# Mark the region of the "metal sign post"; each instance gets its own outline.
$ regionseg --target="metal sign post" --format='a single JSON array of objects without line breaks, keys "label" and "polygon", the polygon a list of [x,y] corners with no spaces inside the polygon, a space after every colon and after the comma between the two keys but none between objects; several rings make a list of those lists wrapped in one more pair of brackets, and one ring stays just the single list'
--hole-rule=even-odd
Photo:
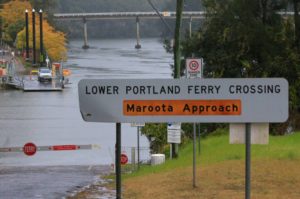
[{"label": "metal sign post", "polygon": [[133,122],[135,123],[131,123],[132,128],[133,127],[137,127],[137,158],[138,170],[140,167],[140,127],[146,126],[145,125],[145,123],[139,123]]},{"label": "metal sign post", "polygon": [[141,127],[137,126],[137,158],[138,170],[140,167],[140,138],[139,134],[140,128]]},{"label": "metal sign post", "polygon": [[201,134],[200,127],[200,122],[198,125],[199,130],[198,128],[198,153],[200,156],[201,148],[200,142],[201,140],[201,136],[200,138]]},{"label": "metal sign post", "polygon": [[175,158],[178,156],[178,144],[182,143],[181,142],[181,123],[172,122],[167,124],[167,142],[170,143],[170,159]]},{"label": "metal sign post", "polygon": [[246,123],[246,137],[245,135],[246,140],[245,145],[246,150],[245,171],[245,199],[250,199],[251,187],[251,125],[250,123]]},{"label": "metal sign post", "polygon": [[121,199],[121,123],[116,123],[116,141],[115,156],[116,174],[116,197],[117,199]]},{"label": "metal sign post", "polygon": [[[203,64],[203,59],[201,58],[194,58],[194,55],[192,55],[192,58],[187,58],[186,61],[186,76],[191,79],[196,78],[202,78]],[[194,121],[193,126],[193,187],[196,188],[196,124]],[[199,135],[199,150],[200,148],[200,133]],[[200,122],[199,124],[199,132],[200,130]],[[191,20],[190,23],[191,25]],[[191,34],[191,29],[190,32]],[[200,150],[199,153],[200,155]]]},{"label": "metal sign post", "polygon": [[193,123],[193,187],[196,188],[196,123]]}]

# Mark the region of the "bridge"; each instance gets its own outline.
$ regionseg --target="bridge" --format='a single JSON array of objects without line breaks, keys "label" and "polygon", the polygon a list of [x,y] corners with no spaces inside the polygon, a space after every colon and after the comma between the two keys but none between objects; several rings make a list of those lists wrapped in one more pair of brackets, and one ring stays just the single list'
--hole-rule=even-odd
[{"label": "bridge", "polygon": [[[104,13],[57,13],[53,15],[55,20],[82,20],[84,25],[84,43],[83,48],[89,48],[88,44],[87,33],[87,20],[93,20],[110,19],[114,20],[119,19],[136,19],[136,34],[137,44],[134,46],[137,48],[141,48],[140,41],[140,32],[139,34],[140,28],[140,20],[141,18],[146,19],[156,19],[161,18],[168,19],[172,19],[176,18],[176,12],[121,12],[108,12]],[[191,11],[189,12],[183,12],[182,14],[182,18],[185,19],[189,19],[189,33],[191,36],[192,28],[192,20],[195,19],[201,19],[205,18],[207,12],[203,11]]]},{"label": "bridge", "polygon": [[[137,18],[135,17],[151,19],[159,18],[159,15],[155,12],[107,12],[103,13],[59,13],[52,15],[57,19],[80,20],[84,18],[87,19],[128,19]],[[206,13],[205,11],[191,11],[189,12],[183,12],[182,15],[183,18],[204,18]],[[159,12],[160,16],[162,16],[165,18],[176,18],[176,12]]]},{"label": "bridge", "polygon": [[[176,18],[176,12],[171,12],[165,11],[167,12],[115,12],[93,13],[57,13],[53,15],[55,20],[82,20],[84,24],[84,43],[83,48],[89,48],[88,44],[87,33],[87,20],[93,20],[110,19],[114,20],[119,19],[136,19],[136,36],[137,44],[134,46],[137,48],[141,48],[140,41],[140,35],[139,31],[140,29],[139,25],[140,21],[140,18],[149,19],[156,19],[161,18],[168,19],[172,19]],[[191,11],[187,12],[182,12],[182,19],[189,19],[189,33],[191,36],[192,30],[192,19],[204,19],[208,14],[204,11]],[[282,16],[286,18],[286,17],[294,15],[294,12],[281,11],[276,13]]]}]

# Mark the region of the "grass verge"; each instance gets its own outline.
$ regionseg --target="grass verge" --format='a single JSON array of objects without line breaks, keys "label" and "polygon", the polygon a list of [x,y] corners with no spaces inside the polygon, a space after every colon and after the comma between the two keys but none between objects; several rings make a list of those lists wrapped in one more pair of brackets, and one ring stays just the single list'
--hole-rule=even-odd
[{"label": "grass verge", "polygon": [[[244,198],[244,169],[245,145],[230,145],[228,135],[222,135],[205,138],[201,141],[201,154],[197,156],[197,188],[192,188],[192,143],[190,143],[180,151],[178,160],[167,160],[165,164],[157,166],[144,166],[137,172],[125,175],[123,183],[124,198],[141,198],[145,199],[156,198],[228,198]],[[270,143],[267,145],[252,145],[252,193],[252,198],[300,198],[300,191],[298,188],[300,184],[300,134],[299,132],[292,135],[277,137],[270,136]]]}]

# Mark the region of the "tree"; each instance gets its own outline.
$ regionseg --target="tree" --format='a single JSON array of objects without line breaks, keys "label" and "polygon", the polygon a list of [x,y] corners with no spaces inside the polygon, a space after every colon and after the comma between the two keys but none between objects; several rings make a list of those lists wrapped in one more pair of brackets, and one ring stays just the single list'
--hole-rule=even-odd
[{"label": "tree", "polygon": [[56,6],[57,5],[57,1],[55,0],[30,0],[30,2],[33,8],[37,9],[41,9],[45,12],[49,12],[51,9],[52,8]]},{"label": "tree", "polygon": [[166,145],[167,141],[167,127],[166,123],[159,123],[155,124],[146,124],[141,130],[142,134],[146,136],[148,139],[150,143],[150,148],[152,153],[163,153],[164,151],[164,146]]},{"label": "tree", "polygon": [[18,32],[23,28],[25,23],[24,22],[23,17],[24,19],[24,13],[25,9],[30,9],[31,7],[30,3],[28,1],[24,1],[14,0],[15,1],[10,1],[4,4],[3,3],[3,8],[1,11],[0,15],[2,19],[2,23],[4,36],[4,41],[9,44],[12,45],[16,38]]},{"label": "tree", "polygon": [[[47,21],[43,21],[44,39],[44,47],[46,50],[47,54],[52,61],[57,61],[66,60],[67,58],[66,38],[64,33],[56,31]],[[25,27],[23,30],[18,33],[17,48],[22,49],[24,49],[25,45]],[[37,49],[39,49],[40,35],[41,34],[36,34],[36,43]],[[29,40],[32,40],[32,29],[30,29],[29,32]],[[36,24],[36,29],[39,30],[39,23]],[[32,47],[32,42],[30,42],[28,46]]]},{"label": "tree", "polygon": [[281,1],[261,0],[205,0],[204,4],[208,13],[204,25],[191,39],[187,38],[183,44],[184,48],[183,52],[185,57],[191,56],[192,53],[205,59],[205,77],[284,77],[289,81],[290,87],[290,111],[293,112],[299,108],[299,72],[300,58],[293,41],[294,35],[294,25],[290,18],[284,19],[278,13],[279,10],[284,8],[285,4]]},{"label": "tree", "polygon": [[[4,29],[4,41],[11,45],[13,45],[16,41],[16,47],[19,49],[25,49],[25,9],[29,10],[28,15],[29,13],[29,19],[33,18],[31,14],[32,6],[28,1],[14,0],[3,5],[3,9],[1,11],[0,16],[2,17]],[[50,25],[45,19],[43,19],[44,41],[44,46],[47,53],[50,58],[55,61],[65,60],[67,52],[66,45],[66,41],[65,34],[61,32],[55,30],[55,28]],[[39,50],[39,42],[40,42],[39,38],[40,34],[39,33],[39,20],[36,20],[36,28],[37,32],[36,37],[36,42],[37,50]],[[32,41],[32,25],[29,25],[29,40]],[[29,46],[32,47],[32,42],[29,42]]]}]

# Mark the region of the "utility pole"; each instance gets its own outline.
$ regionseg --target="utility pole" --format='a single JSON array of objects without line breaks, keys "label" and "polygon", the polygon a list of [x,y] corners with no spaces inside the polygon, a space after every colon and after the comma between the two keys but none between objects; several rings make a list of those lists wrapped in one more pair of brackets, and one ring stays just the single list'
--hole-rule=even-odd
[{"label": "utility pole", "polygon": [[26,36],[26,61],[29,61],[29,28],[28,23],[29,25],[28,16],[28,11],[26,8],[25,13],[25,28],[26,32],[25,30]]},{"label": "utility pole", "polygon": [[174,38],[175,42],[174,47],[174,78],[180,78],[180,70],[181,60],[180,43],[180,33],[182,17],[182,13],[184,0],[177,0],[176,15],[176,19],[175,34]]},{"label": "utility pole", "polygon": [[35,9],[32,9],[32,29],[33,45],[33,65],[37,64],[36,63],[36,40],[35,36],[36,38],[35,21]]},{"label": "utility pole", "polygon": [[116,123],[116,140],[115,157],[116,175],[116,199],[121,199],[121,161],[120,163],[121,159],[121,123]]},{"label": "utility pole", "polygon": [[40,22],[40,66],[42,67],[44,63],[44,55],[43,51],[44,53],[43,44],[43,12],[40,8],[39,14]]},{"label": "utility pole", "polygon": [[[184,0],[177,0],[176,9],[176,22],[174,40],[175,40],[174,47],[174,78],[180,78],[181,75],[180,74],[181,58],[180,47],[180,33],[182,17],[182,13]],[[178,157],[178,144],[174,144],[173,142],[172,147],[173,157]]]},{"label": "utility pole", "polygon": [[140,128],[141,127],[137,126],[137,155],[138,153],[137,157],[137,161],[138,169],[140,168],[140,135],[139,137]]},{"label": "utility pole", "polygon": [[300,24],[299,9],[299,5],[300,1],[298,0],[293,0],[294,15],[295,31],[295,44],[298,51],[299,53],[300,51],[300,29],[299,31]]}]

